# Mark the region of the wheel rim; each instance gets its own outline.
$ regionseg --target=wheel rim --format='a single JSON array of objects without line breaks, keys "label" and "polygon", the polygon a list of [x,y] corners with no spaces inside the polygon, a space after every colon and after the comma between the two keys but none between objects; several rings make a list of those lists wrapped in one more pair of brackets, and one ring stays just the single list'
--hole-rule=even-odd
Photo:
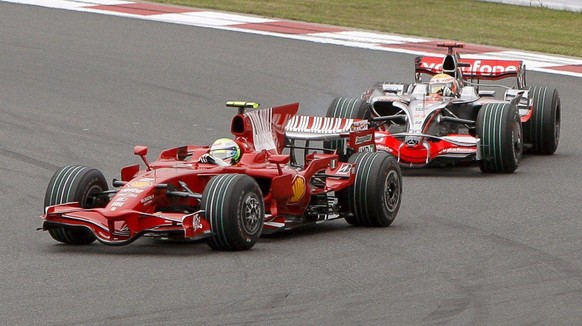
[{"label": "wheel rim", "polygon": [[386,179],[385,184],[384,204],[388,211],[393,212],[396,210],[400,201],[400,180],[396,171],[390,171]]},{"label": "wheel rim", "polygon": [[243,221],[242,225],[245,230],[248,234],[253,234],[257,232],[261,224],[262,214],[262,209],[260,204],[259,199],[256,195],[251,193],[245,198],[244,203]]},{"label": "wheel rim", "polygon": [[554,119],[554,140],[556,147],[559,142],[560,132],[560,117],[559,112],[557,107],[555,112]]},{"label": "wheel rim", "polygon": [[516,162],[520,160],[522,151],[523,149],[521,124],[519,120],[519,116],[516,117],[517,120],[514,120],[512,131],[512,145],[513,155],[514,159]]},{"label": "wheel rim", "polygon": [[97,200],[95,196],[95,194],[99,193],[103,191],[101,187],[98,185],[94,185],[88,190],[87,195],[83,200],[82,207],[85,208],[92,208],[96,207],[96,204]]}]

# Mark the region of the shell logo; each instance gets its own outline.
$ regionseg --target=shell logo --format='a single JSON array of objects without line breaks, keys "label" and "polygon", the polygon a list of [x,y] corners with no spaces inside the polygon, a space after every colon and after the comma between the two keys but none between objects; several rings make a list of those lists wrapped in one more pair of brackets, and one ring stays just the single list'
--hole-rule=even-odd
[{"label": "shell logo", "polygon": [[138,188],[145,188],[150,187],[154,184],[151,182],[147,181],[143,181],[139,180],[141,181],[134,181],[129,184],[131,187]]},{"label": "shell logo", "polygon": [[288,200],[292,203],[294,203],[300,200],[304,195],[306,191],[305,180],[302,176],[296,176],[293,182],[292,188],[293,192],[293,196]]}]

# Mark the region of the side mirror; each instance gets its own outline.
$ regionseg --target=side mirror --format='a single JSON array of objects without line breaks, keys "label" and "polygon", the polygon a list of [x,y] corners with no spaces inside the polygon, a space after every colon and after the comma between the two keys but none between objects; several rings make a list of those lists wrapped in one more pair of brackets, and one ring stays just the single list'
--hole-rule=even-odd
[{"label": "side mirror", "polygon": [[134,155],[142,156],[146,156],[148,152],[148,147],[139,145],[137,145],[136,147],[135,145],[133,152],[134,150]]},{"label": "side mirror", "polygon": [[146,157],[146,156],[148,152],[148,148],[145,146],[138,145],[134,147],[134,154],[140,156],[145,164],[148,171],[151,170],[151,167]]}]

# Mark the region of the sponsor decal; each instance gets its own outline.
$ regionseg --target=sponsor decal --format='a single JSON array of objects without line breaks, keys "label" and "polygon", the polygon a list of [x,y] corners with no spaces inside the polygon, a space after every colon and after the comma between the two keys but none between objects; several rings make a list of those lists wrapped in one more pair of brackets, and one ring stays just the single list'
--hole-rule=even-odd
[{"label": "sponsor decal", "polygon": [[293,203],[298,202],[304,195],[306,191],[305,179],[302,176],[298,175],[294,178],[292,186],[293,194],[294,195],[290,198],[290,202]]},{"label": "sponsor decal", "polygon": [[383,145],[379,145],[381,144],[377,145],[377,150],[380,151],[385,151],[389,153],[392,153],[393,151],[390,147]]},{"label": "sponsor decal", "polygon": [[350,173],[352,165],[347,163],[342,163],[342,164],[339,168],[337,172],[337,174],[344,174],[346,175]]},{"label": "sponsor decal", "polygon": [[[469,63],[470,67],[460,67],[463,73],[482,76],[495,76],[512,73],[516,73],[519,69],[520,62],[516,61],[510,61],[506,62],[493,60],[470,60],[462,59],[461,63]],[[421,68],[433,71],[442,71],[442,63],[429,62],[423,60],[421,63]]]},{"label": "sponsor decal", "polygon": [[138,196],[137,194],[133,193],[119,193],[118,196],[127,197],[137,198]]},{"label": "sponsor decal", "polygon": [[201,223],[201,219],[199,214],[196,214],[193,219],[193,227],[195,231],[198,229],[202,229],[203,227]]},{"label": "sponsor decal", "polygon": [[375,150],[375,145],[365,145],[358,148],[358,152],[374,152]]},{"label": "sponsor decal", "polygon": [[137,188],[145,188],[153,186],[153,184],[152,182],[145,179],[140,179],[142,180],[134,181],[130,182],[129,185],[130,187]]},{"label": "sponsor decal", "polygon": [[364,120],[360,121],[354,121],[351,126],[350,129],[350,130],[355,131],[359,131],[363,130],[368,129],[368,121]]},{"label": "sponsor decal", "polygon": [[475,148],[467,147],[454,147],[452,148],[447,148],[442,150],[443,153],[472,153],[476,152],[476,150]]},{"label": "sponsor decal", "polygon": [[153,193],[152,195],[147,196],[142,199],[141,200],[140,202],[144,205],[148,205],[152,203],[154,197]]},{"label": "sponsor decal", "polygon": [[360,136],[356,137],[355,140],[355,145],[358,145],[363,143],[372,141],[373,137],[372,139],[373,135],[371,134],[367,134],[369,135]]},{"label": "sponsor decal", "polygon": [[129,188],[125,188],[121,190],[120,189],[119,193],[124,194],[130,193],[133,194],[139,194],[143,192],[145,190],[141,189]]}]

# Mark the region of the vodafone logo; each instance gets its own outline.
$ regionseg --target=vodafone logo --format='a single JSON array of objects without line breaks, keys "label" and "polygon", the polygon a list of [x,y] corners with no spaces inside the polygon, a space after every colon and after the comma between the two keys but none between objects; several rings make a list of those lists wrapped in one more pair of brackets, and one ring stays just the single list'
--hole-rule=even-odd
[{"label": "vodafone logo", "polygon": [[[491,76],[514,75],[518,72],[522,64],[521,61],[507,60],[493,60],[471,59],[462,59],[461,63],[469,64],[469,67],[461,67],[462,72],[465,74],[477,76]],[[434,57],[423,57],[419,65],[422,69],[436,73],[442,72],[442,58]]]}]

